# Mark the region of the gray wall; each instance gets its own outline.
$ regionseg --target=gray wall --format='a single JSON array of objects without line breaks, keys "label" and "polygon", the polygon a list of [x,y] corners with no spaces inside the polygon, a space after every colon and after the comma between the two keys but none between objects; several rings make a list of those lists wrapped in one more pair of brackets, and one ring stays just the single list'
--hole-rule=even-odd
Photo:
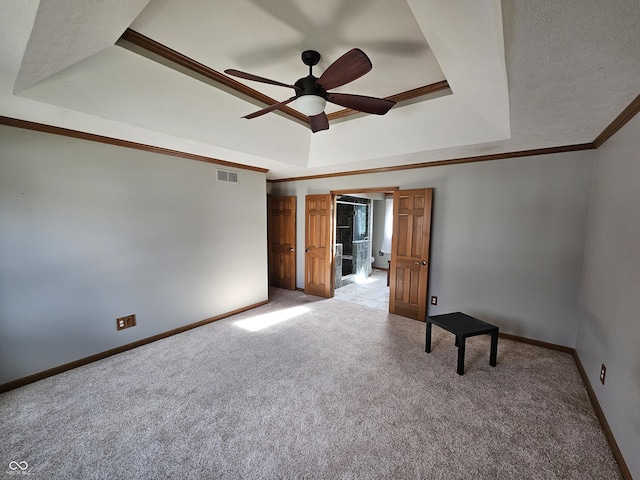
[{"label": "gray wall", "polygon": [[[240,170],[240,185],[217,184],[213,165],[0,126],[0,384],[200,320],[265,300],[267,296],[265,174]],[[298,195],[298,244],[304,245],[304,195],[339,189],[398,186],[402,188],[435,187],[430,294],[439,295],[440,305],[429,310],[433,314],[459,309],[497,323],[506,332],[576,348],[633,476],[640,479],[640,462],[636,454],[640,438],[640,294],[640,214],[640,119],[639,115],[596,152],[580,152],[471,164],[268,185],[273,194]],[[139,326],[119,332],[115,331],[115,318],[136,312]],[[298,248],[298,287],[303,287],[304,255]],[[606,386],[599,385],[600,363],[608,365]]]},{"label": "gray wall", "polygon": [[[499,325],[504,332],[571,347],[575,346],[579,296],[594,151],[569,153],[382,173],[278,183],[271,188],[276,195],[298,195],[297,237],[299,246],[304,244],[304,202],[306,194],[325,193],[334,190],[397,186],[404,188],[434,187],[434,200],[429,294],[439,296],[439,306],[429,308],[429,314],[463,311]],[[304,249],[298,248],[297,287],[304,287]]]},{"label": "gray wall", "polygon": [[[0,127],[0,384],[268,299],[267,279],[265,174],[239,169],[239,185],[217,183],[215,165],[7,127]],[[139,326],[117,332],[115,318],[136,313]]]},{"label": "gray wall", "polygon": [[[640,365],[640,115],[636,117],[596,151],[593,186],[591,200],[576,349],[619,446],[634,478],[640,478]],[[599,382],[599,373],[602,362],[607,368],[605,386]]]}]

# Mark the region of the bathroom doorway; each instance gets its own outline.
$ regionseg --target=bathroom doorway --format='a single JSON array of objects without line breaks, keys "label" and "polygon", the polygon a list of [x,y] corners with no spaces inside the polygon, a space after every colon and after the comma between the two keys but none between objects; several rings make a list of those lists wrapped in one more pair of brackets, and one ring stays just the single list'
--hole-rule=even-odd
[{"label": "bathroom doorway", "polygon": [[390,244],[383,249],[382,245],[385,231],[385,216],[387,209],[387,199],[390,199],[397,188],[381,188],[377,189],[342,191],[332,191],[335,200],[334,245],[334,292],[335,298],[385,311],[389,310],[389,272]]},{"label": "bathroom doorway", "polygon": [[336,289],[369,276],[372,270],[372,238],[373,209],[372,200],[368,198],[349,195],[341,195],[336,197],[336,223],[335,248],[336,266],[335,281],[334,285]]}]

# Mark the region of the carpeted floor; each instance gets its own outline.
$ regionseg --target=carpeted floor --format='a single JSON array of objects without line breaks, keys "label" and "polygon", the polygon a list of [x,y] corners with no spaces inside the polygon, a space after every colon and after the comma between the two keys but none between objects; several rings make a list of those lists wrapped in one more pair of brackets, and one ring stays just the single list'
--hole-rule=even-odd
[{"label": "carpeted floor", "polygon": [[[497,367],[488,366],[489,339],[487,335],[468,339],[465,376],[455,374],[456,352],[453,336],[434,326],[433,353],[424,353],[424,324],[377,310],[333,299],[323,300],[300,293],[275,289],[269,304],[0,395],[0,474],[28,473],[33,478],[53,479],[378,478],[448,479],[617,479],[621,476],[570,355],[503,339],[499,342]],[[19,462],[27,462],[25,471],[15,467]]]}]

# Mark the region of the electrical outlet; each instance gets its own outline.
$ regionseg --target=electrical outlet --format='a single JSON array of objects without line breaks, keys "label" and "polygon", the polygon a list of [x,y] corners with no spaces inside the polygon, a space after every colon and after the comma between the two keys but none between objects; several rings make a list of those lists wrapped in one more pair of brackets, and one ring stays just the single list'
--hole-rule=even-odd
[{"label": "electrical outlet", "polygon": [[127,316],[123,317],[121,317],[116,319],[117,330],[121,330],[135,326],[136,326],[136,318],[135,314]]},{"label": "electrical outlet", "polygon": [[601,366],[600,376],[600,380],[603,385],[605,384],[606,368],[606,367],[603,363]]},{"label": "electrical outlet", "polygon": [[431,296],[431,305],[437,305],[438,303],[438,297],[436,296]]}]

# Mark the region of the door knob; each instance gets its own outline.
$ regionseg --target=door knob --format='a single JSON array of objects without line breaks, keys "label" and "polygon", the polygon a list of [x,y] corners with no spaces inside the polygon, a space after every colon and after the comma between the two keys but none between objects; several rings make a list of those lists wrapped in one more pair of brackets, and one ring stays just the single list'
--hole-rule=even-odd
[{"label": "door knob", "polygon": [[290,248],[290,252],[294,252],[296,250],[294,248]]}]

